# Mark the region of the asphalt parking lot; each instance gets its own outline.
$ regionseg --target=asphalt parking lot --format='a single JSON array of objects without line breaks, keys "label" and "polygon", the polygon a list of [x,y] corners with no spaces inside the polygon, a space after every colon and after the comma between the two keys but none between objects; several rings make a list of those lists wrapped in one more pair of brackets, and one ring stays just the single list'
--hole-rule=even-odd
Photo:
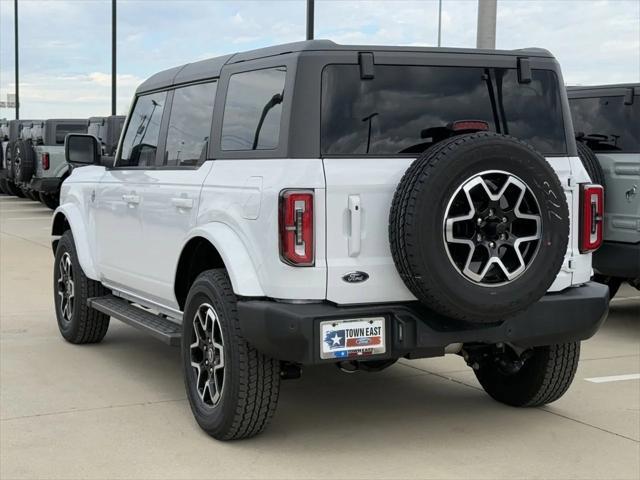
[{"label": "asphalt parking lot", "polygon": [[343,374],[333,367],[307,368],[302,379],[283,383],[278,411],[266,433],[247,441],[221,444],[200,432],[188,408],[180,372],[179,351],[114,320],[104,341],[96,346],[73,346],[59,336],[53,306],[51,267],[53,262],[49,235],[50,209],[29,200],[0,195],[0,478],[493,478],[640,478],[640,380],[608,377],[640,373],[640,292],[625,286],[613,301],[608,321],[594,338],[584,343],[580,365],[572,389],[559,401],[542,409],[515,409],[493,402],[479,387],[472,372],[457,355],[433,360],[402,361],[382,373]]}]

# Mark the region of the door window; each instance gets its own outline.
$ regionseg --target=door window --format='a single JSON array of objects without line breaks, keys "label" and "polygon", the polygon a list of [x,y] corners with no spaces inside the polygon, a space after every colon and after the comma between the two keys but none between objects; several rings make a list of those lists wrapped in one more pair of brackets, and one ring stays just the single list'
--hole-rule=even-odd
[{"label": "door window", "polygon": [[230,77],[223,120],[221,149],[226,151],[241,150],[264,150],[277,148],[279,139],[281,115],[286,73],[286,67],[272,68],[235,74]]},{"label": "door window", "polygon": [[167,135],[166,147],[163,165],[168,166],[194,166],[206,159],[208,142],[210,133],[217,82],[206,83],[193,85],[176,89],[174,93]]},{"label": "door window", "polygon": [[123,142],[121,155],[117,162],[116,167],[132,167],[155,166],[156,162],[156,154],[163,111],[166,103],[167,92],[159,92],[141,96],[137,100],[129,121]]}]

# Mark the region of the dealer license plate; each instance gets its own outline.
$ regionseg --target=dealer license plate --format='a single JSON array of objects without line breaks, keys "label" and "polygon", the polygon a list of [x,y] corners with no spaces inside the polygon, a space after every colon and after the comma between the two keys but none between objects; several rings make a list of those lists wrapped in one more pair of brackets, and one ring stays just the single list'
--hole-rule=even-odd
[{"label": "dealer license plate", "polygon": [[379,354],[386,352],[385,333],[385,320],[382,316],[374,318],[368,318],[324,321],[320,323],[320,359],[345,358],[360,357]]}]

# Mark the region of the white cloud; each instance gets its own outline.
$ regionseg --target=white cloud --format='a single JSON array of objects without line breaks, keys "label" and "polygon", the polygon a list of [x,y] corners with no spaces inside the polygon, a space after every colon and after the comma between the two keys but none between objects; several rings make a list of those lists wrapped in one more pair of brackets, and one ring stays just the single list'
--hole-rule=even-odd
[{"label": "white cloud", "polygon": [[[305,28],[304,0],[221,1],[167,0],[160,2],[141,1],[119,2],[118,35],[118,111],[126,112],[134,89],[143,79],[160,70],[188,62],[241,50],[304,39]],[[21,1],[21,92],[22,116],[42,117],[104,114],[110,110],[110,2],[87,0]],[[497,47],[506,49],[535,46],[549,49],[560,60],[566,83],[587,84],[640,81],[640,2],[636,0],[498,0]],[[392,0],[382,1],[348,0],[316,0],[316,36],[347,44],[374,44],[437,45],[438,0]],[[477,0],[443,0],[442,37],[444,47],[474,47],[476,38]],[[0,96],[4,97],[13,87],[13,2],[0,0]],[[0,116],[14,114],[9,110],[0,110]]]}]

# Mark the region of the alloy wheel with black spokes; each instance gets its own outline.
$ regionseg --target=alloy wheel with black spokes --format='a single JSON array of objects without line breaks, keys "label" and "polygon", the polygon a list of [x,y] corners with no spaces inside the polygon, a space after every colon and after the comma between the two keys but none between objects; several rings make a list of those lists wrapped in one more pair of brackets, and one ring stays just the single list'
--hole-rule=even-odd
[{"label": "alloy wheel with black spokes", "polygon": [[61,335],[68,341],[75,344],[96,343],[103,339],[108,329],[110,317],[93,309],[88,306],[88,298],[105,296],[109,291],[99,282],[91,279],[86,276],[79,262],[73,236],[69,229],[61,237],[57,243],[53,271],[53,280],[54,298],[57,321]]},{"label": "alloy wheel with black spokes", "polygon": [[202,272],[191,285],[185,302],[182,329],[182,361],[186,392],[192,412],[199,426],[208,434],[219,440],[228,440],[252,437],[261,432],[274,414],[278,398],[280,379],[280,362],[261,354],[242,337],[237,310],[237,300],[225,269],[213,269]]},{"label": "alloy wheel with black spokes", "polygon": [[417,158],[405,173],[395,192],[390,212],[389,239],[394,263],[404,283],[417,299],[431,309],[445,316],[475,323],[489,323],[501,321],[527,308],[542,297],[554,282],[562,266],[568,245],[570,220],[567,199],[560,180],[547,159],[529,145],[513,137],[491,132],[476,132],[453,137],[434,145]]},{"label": "alloy wheel with black spokes", "polygon": [[69,252],[64,252],[58,263],[58,268],[57,291],[60,310],[62,314],[62,320],[68,323],[72,321],[74,309],[75,295],[75,287],[73,275],[73,266],[71,256]]},{"label": "alloy wheel with black spokes", "polygon": [[464,181],[456,191],[447,205],[443,221],[443,231],[448,257],[463,277],[479,286],[499,286],[513,281],[523,273],[533,261],[537,253],[542,235],[541,229],[542,225],[538,201],[532,191],[520,178],[507,172],[494,170],[481,172]]},{"label": "alloy wheel with black spokes", "polygon": [[211,304],[203,303],[197,310],[193,320],[192,342],[190,346],[191,364],[195,378],[196,387],[201,400],[205,406],[215,407],[220,401],[224,387],[224,368],[225,364],[224,351],[224,341],[218,316]]}]

